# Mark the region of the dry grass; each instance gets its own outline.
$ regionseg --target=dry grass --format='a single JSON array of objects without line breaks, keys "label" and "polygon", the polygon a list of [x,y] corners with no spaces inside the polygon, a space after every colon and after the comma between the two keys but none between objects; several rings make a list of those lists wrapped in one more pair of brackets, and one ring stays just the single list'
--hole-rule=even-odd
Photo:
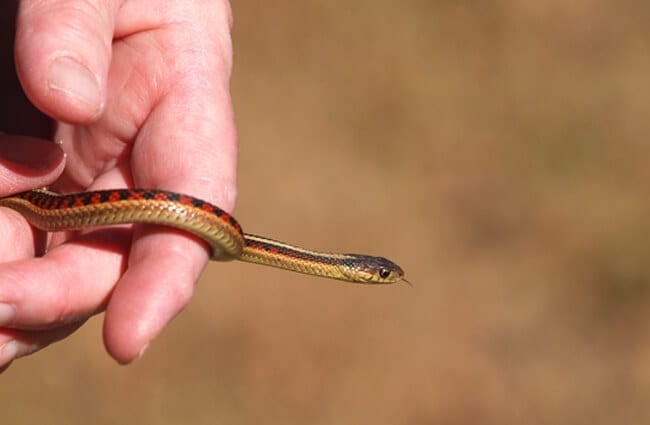
[{"label": "dry grass", "polygon": [[137,364],[124,368],[114,365],[103,352],[98,319],[67,341],[15,365],[1,378],[2,421],[64,423],[402,424],[641,423],[650,420],[649,257],[648,242],[650,205],[647,136],[650,132],[650,7],[643,1],[500,1],[486,2],[408,1],[399,3],[384,0],[351,2],[336,6],[326,1],[235,2],[236,69],[232,86],[241,140],[240,197],[237,215],[247,229],[318,248],[381,253],[402,263],[416,286],[356,287],[240,264],[210,265],[193,302]]}]

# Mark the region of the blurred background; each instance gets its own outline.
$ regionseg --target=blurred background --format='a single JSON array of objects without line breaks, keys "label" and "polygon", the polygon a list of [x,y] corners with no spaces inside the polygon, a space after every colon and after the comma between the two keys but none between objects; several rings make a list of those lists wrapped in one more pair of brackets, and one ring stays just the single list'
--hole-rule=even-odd
[{"label": "blurred background", "polygon": [[650,4],[643,1],[395,1],[381,0],[348,2],[342,7],[326,0],[276,2],[234,1],[235,68],[232,87],[241,144],[240,194],[236,215],[246,229],[313,248],[384,255],[401,264],[414,285],[356,286],[238,263],[209,265],[192,302],[138,362],[120,368],[103,352],[100,316],[69,339],[13,365],[0,379],[2,422],[94,423],[365,424],[584,424],[643,423],[650,420],[650,252],[648,248],[650,202],[647,136],[650,132]]}]

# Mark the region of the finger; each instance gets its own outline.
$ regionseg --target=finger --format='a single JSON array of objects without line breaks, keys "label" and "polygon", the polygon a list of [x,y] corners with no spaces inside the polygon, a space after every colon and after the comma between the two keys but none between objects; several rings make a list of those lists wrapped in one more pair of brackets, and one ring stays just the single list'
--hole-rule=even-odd
[{"label": "finger", "polygon": [[36,106],[52,118],[68,122],[88,123],[98,116],[104,107],[106,96],[106,77],[110,61],[114,21],[114,16],[119,5],[119,1],[55,0],[22,0],[17,15],[15,50],[17,73],[27,95]]},{"label": "finger", "polygon": [[[189,21],[195,23],[183,37],[191,42],[193,48],[174,52],[178,78],[171,91],[160,101],[143,126],[133,147],[131,167],[136,186],[163,188],[192,195],[216,204],[227,210],[233,209],[236,193],[236,134],[228,88],[231,62],[230,38],[224,38],[222,29],[229,26],[229,15],[223,9],[219,11],[196,10]],[[169,321],[184,307],[191,296],[194,285],[208,258],[209,252],[204,244],[189,236],[171,231],[146,228],[136,237],[129,259],[129,268],[116,288],[106,310],[104,333],[106,347],[118,361],[127,362],[137,357]],[[195,51],[205,52],[200,61],[196,60]],[[218,13],[217,25],[213,22]]]},{"label": "finger", "polygon": [[[146,255],[142,258],[138,258],[138,252],[132,252],[129,261],[130,265],[111,296],[106,312],[104,323],[104,341],[108,351],[119,363],[127,363],[142,355],[144,351],[161,331],[188,303],[193,293],[194,286],[204,266],[207,256],[205,250],[195,243],[187,240],[178,242],[178,235],[172,237],[168,235],[170,243],[157,249],[156,255]],[[161,240],[160,229],[147,232],[151,238]],[[179,267],[178,263],[183,263],[184,267]],[[197,258],[204,259],[197,262]]]},{"label": "finger", "polygon": [[6,328],[26,330],[40,330],[56,328],[85,319],[102,310],[115,284],[126,267],[125,260],[130,244],[131,234],[130,229],[114,227],[96,230],[78,236],[66,243],[54,248],[43,257],[7,263],[0,266],[0,328]]},{"label": "finger", "polygon": [[[23,191],[48,185],[54,181],[63,171],[65,160],[64,153],[58,145],[47,141],[28,137],[4,135],[0,139],[0,198]],[[35,254],[36,250],[44,248],[46,239],[42,233],[35,232],[22,215],[15,211],[3,207],[0,216],[0,229],[2,229],[2,238],[0,238],[0,263],[31,257]]]},{"label": "finger", "polygon": [[8,329],[0,329],[0,374],[11,364],[11,362],[16,359],[31,354],[67,337],[74,332],[86,322],[85,321],[74,323],[50,330],[44,331],[19,331]]},{"label": "finger", "polygon": [[5,196],[22,191],[44,186],[53,182],[63,172],[65,154],[58,144],[43,140],[24,136],[2,135],[0,139],[0,198]]},{"label": "finger", "polygon": [[38,252],[44,252],[47,241],[47,235],[34,229],[26,220],[22,215],[15,211],[7,208],[0,209],[0,227],[3,233],[0,239],[0,264],[33,257]]}]

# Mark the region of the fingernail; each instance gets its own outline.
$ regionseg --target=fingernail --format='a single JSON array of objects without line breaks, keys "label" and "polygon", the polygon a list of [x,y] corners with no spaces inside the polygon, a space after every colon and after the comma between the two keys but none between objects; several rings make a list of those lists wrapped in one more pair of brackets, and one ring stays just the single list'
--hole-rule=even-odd
[{"label": "fingernail", "polygon": [[2,303],[0,303],[0,327],[4,327],[13,322],[16,312],[15,308],[13,305]]},{"label": "fingernail", "polygon": [[58,58],[50,65],[48,79],[49,86],[53,89],[59,90],[91,107],[97,113],[100,108],[101,98],[97,80],[94,75],[88,68],[72,58],[64,56]]},{"label": "fingernail", "polygon": [[51,170],[59,166],[65,155],[61,147],[51,142],[34,139],[18,136],[12,136],[7,138],[0,143],[0,153],[1,163],[6,161],[10,162],[15,166],[19,166],[23,168],[22,170],[16,170],[25,172],[29,170],[44,171]]},{"label": "fingernail", "polygon": [[150,345],[150,343],[147,343],[147,344],[143,346],[141,350],[139,351],[137,359],[140,359],[145,353],[149,347]]},{"label": "fingernail", "polygon": [[18,353],[19,348],[18,341],[13,340],[6,343],[0,347],[0,365],[3,365],[14,360]]}]

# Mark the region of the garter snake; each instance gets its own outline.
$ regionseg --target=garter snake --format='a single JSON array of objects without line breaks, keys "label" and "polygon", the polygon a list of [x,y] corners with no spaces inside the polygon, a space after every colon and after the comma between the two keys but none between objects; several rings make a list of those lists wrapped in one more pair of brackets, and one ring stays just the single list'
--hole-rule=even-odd
[{"label": "garter snake", "polygon": [[245,233],[234,217],[216,206],[191,196],[161,190],[125,189],[94,191],[62,195],[39,188],[0,199],[0,206],[8,207],[20,213],[36,228],[49,232],[74,230],[103,225],[138,223],[160,224],[183,230],[198,236],[210,245],[213,253],[212,259],[221,261],[238,260],[279,268],[301,273],[352,282],[373,284],[406,281],[402,269],[396,264],[384,258],[357,254],[324,253],[305,249],[264,237]]}]

